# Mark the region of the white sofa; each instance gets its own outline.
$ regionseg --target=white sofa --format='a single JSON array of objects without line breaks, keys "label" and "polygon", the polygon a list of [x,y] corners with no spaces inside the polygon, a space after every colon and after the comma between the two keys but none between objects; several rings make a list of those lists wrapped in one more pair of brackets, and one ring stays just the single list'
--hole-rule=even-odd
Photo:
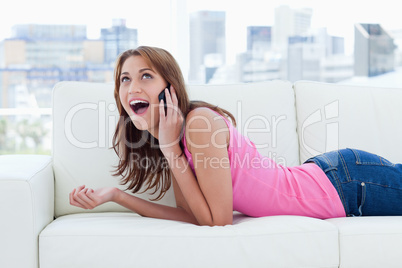
[{"label": "white sofa", "polygon": [[[233,225],[221,227],[196,226],[191,224],[142,217],[110,202],[90,211],[69,205],[68,193],[75,187],[84,184],[90,187],[117,186],[119,181],[110,174],[118,160],[110,145],[117,117],[113,96],[113,85],[78,82],[63,82],[56,85],[53,94],[53,156],[25,155],[0,155],[0,268],[25,268],[34,267],[47,268],[72,267],[76,268],[165,267],[402,267],[402,217],[363,217],[323,220],[294,216],[282,216],[250,218],[235,212]],[[351,86],[302,81],[293,84],[283,81],[230,85],[190,86],[190,99],[202,99],[219,105],[230,110],[238,120],[238,128],[258,145],[262,153],[285,165],[297,165],[313,155],[338,148],[353,147],[377,153],[395,162],[402,162],[402,89],[355,87]],[[171,190],[160,202],[174,206],[174,198]],[[139,195],[148,199],[148,193]]]}]

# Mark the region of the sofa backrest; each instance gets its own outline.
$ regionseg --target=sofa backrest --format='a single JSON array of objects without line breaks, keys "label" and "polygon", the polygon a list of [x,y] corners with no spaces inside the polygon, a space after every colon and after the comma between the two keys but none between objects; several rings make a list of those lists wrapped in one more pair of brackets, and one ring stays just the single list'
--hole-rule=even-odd
[{"label": "sofa backrest", "polygon": [[191,100],[202,100],[219,106],[228,110],[233,114],[236,119],[237,127],[241,134],[245,135],[255,144],[262,155],[269,157],[278,163],[287,166],[293,166],[299,164],[298,149],[298,139],[296,129],[295,98],[291,82],[281,81],[269,81],[256,83],[225,85],[203,85],[191,86],[189,94]]},{"label": "sofa backrest", "polygon": [[[114,150],[110,149],[112,142],[111,142],[118,117],[118,113],[113,96],[113,84],[77,82],[62,82],[55,85],[53,92],[53,141],[52,152],[55,181],[55,213],[56,217],[68,214],[83,212],[85,210],[69,205],[69,193],[75,188],[81,185],[96,189],[102,187],[119,186],[119,178],[112,176],[113,167],[119,162]],[[107,203],[91,211],[92,212],[117,211],[127,211],[126,209],[113,203]],[[167,203],[174,201],[170,192],[166,197]]]},{"label": "sofa backrest", "polygon": [[[112,176],[113,167],[118,163],[118,159],[111,147],[111,142],[118,119],[118,114],[113,95],[113,84],[78,82],[61,82],[56,85],[53,92],[53,165],[55,177],[55,216],[59,216],[68,214],[84,212],[84,210],[70,205],[68,195],[73,188],[83,185],[92,188],[96,188],[109,186],[124,187],[119,185],[119,178]],[[274,159],[279,163],[290,166],[299,164],[298,147],[298,139],[296,131],[296,116],[293,87],[289,82],[274,81],[261,83],[226,85],[189,86],[190,99],[203,100],[229,110],[236,118],[240,132],[246,135],[258,146],[261,153]],[[128,210],[113,203],[107,203],[89,212],[122,211]],[[171,188],[162,200],[157,202],[168,205],[175,205],[173,192]],[[150,199],[149,193],[135,194],[141,198]]]},{"label": "sofa backrest", "polygon": [[402,89],[388,88],[379,88],[360,86],[353,86],[303,81],[294,83],[296,99],[300,153],[300,161],[303,162],[311,156],[336,149],[353,148],[364,150],[378,154],[394,162],[402,162]]}]

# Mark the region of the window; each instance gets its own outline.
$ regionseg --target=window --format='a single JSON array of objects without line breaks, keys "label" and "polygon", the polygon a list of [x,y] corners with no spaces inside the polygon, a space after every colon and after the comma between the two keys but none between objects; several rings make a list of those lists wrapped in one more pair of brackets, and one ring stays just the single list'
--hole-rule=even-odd
[{"label": "window", "polygon": [[[160,46],[167,49],[175,56],[181,67],[187,83],[243,83],[276,79],[294,81],[304,79],[335,83],[354,77],[356,70],[366,76],[377,75],[394,70],[402,64],[401,50],[395,44],[402,43],[401,26],[394,23],[399,21],[399,11],[390,0],[385,0],[380,3],[360,0],[339,2],[315,1],[286,1],[272,0],[224,1],[210,0],[196,1],[184,0],[114,1],[108,4],[92,6],[83,1],[73,0],[62,3],[52,1],[38,0],[23,3],[12,1],[2,5],[0,12],[2,23],[0,27],[0,154],[13,153],[51,153],[51,90],[57,82],[66,80],[100,82],[113,82],[113,64],[118,54],[127,49],[142,45]],[[355,31],[362,33],[356,42],[363,47],[367,44],[376,51],[360,49],[358,53],[354,53]],[[375,33],[377,37],[367,39],[366,28]],[[371,66],[363,66],[362,62],[369,62]]]}]

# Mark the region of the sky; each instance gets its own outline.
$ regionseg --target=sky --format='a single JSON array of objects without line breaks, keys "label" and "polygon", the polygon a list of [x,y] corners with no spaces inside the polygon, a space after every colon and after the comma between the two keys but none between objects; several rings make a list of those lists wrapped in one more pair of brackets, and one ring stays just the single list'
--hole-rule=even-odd
[{"label": "sky", "polygon": [[0,41],[11,36],[11,27],[16,24],[86,24],[89,38],[99,38],[100,28],[110,28],[113,19],[120,18],[126,19],[127,27],[138,29],[139,44],[159,46],[168,49],[171,44],[169,40],[171,31],[170,2],[185,4],[185,9],[189,13],[199,10],[217,10],[226,11],[226,19],[227,23],[226,32],[226,44],[228,53],[235,55],[246,50],[246,29],[247,25],[272,26],[274,21],[274,8],[281,5],[287,5],[293,8],[309,7],[313,9],[312,22],[312,28],[319,28],[326,27],[329,34],[345,37],[345,49],[347,53],[353,53],[354,23],[380,23],[386,30],[402,29],[402,13],[393,0],[370,1],[364,0],[339,0],[335,1],[313,0],[250,0],[244,1],[222,0],[130,0],[97,1],[79,0],[60,1],[38,0],[32,1],[28,0],[22,1],[9,1],[0,8]]}]

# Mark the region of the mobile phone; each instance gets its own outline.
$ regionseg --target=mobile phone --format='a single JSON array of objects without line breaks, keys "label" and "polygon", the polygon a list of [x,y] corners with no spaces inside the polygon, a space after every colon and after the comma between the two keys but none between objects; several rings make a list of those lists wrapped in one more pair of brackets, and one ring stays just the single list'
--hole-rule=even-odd
[{"label": "mobile phone", "polygon": [[165,93],[165,88],[168,88],[170,94],[170,83],[167,84],[167,85],[161,92],[158,96],[159,102],[159,104],[162,99],[163,99],[164,102],[165,116],[167,112],[167,105]]}]

